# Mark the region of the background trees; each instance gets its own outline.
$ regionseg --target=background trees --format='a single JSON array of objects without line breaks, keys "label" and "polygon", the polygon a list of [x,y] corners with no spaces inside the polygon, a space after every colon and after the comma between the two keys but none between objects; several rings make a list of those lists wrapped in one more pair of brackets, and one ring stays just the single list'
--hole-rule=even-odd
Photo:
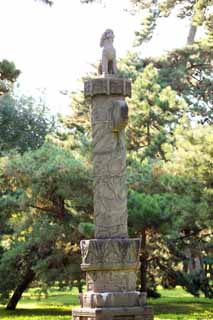
[{"label": "background trees", "polygon": [[142,19],[141,26],[141,30],[136,32],[137,42],[139,45],[144,41],[150,40],[156,27],[159,20],[163,17],[168,17],[174,14],[181,19],[190,19],[190,26],[188,35],[187,40],[187,44],[191,45],[194,42],[198,26],[203,26],[209,31],[209,26],[212,22],[212,14],[211,9],[212,3],[208,0],[179,1],[175,0],[171,1],[167,0],[163,1],[154,1],[130,0],[136,7],[138,9],[144,12],[146,16]]},{"label": "background trees", "polygon": [[147,157],[156,158],[165,158],[163,149],[163,145],[168,141],[172,144],[172,134],[186,107],[185,101],[179,97],[175,91],[169,86],[162,86],[160,82],[158,71],[152,64],[148,64],[144,69],[137,77],[133,86],[133,96],[131,100],[131,120],[128,132],[129,140],[129,149],[136,152],[138,157],[142,160]]},{"label": "background trees", "polygon": [[7,93],[10,89],[11,85],[16,81],[21,72],[19,71],[21,70],[16,69],[16,67],[14,63],[5,59],[1,61],[0,62],[0,96],[3,94]]},{"label": "background trees", "polygon": [[43,143],[47,134],[53,131],[55,126],[54,118],[48,114],[48,110],[49,111],[44,102],[39,102],[31,97],[23,96],[19,97],[15,97],[11,92],[0,97],[0,153],[4,153],[14,149],[22,153],[30,149],[35,149],[41,146]]},{"label": "background trees", "polygon": [[[206,296],[211,296],[212,292],[203,272],[202,256],[206,254],[205,247],[211,233],[208,222],[212,214],[211,209],[211,203],[205,200],[203,194],[207,189],[200,180],[195,178],[203,164],[199,163],[196,167],[188,167],[190,158],[195,166],[196,160],[196,154],[207,159],[206,174],[212,165],[208,155],[204,156],[205,152],[203,147],[201,154],[195,141],[201,132],[208,137],[211,130],[212,116],[212,44],[209,23],[211,19],[210,2],[168,2],[132,1],[145,18],[142,22],[142,29],[136,32],[137,46],[150,40],[161,17],[167,17],[175,13],[182,19],[191,18],[191,24],[186,47],[174,50],[160,57],[149,57],[141,59],[138,55],[130,53],[121,63],[122,74],[127,75],[133,79],[133,97],[130,102],[132,111],[129,128],[127,132],[128,136],[130,184],[129,201],[129,217],[130,231],[134,230],[138,235],[142,235],[142,248],[141,255],[142,267],[141,288],[145,289],[150,279],[157,279],[155,271],[158,267],[158,279],[171,285],[180,284],[195,295],[202,289]],[[190,261],[200,260],[200,269],[191,271],[180,268],[180,262],[188,266]],[[196,29],[200,25],[204,26],[207,32],[203,39],[195,42]],[[189,252],[193,247],[197,247],[197,254]],[[203,136],[203,144],[209,145]],[[212,185],[207,193],[212,192]],[[210,175],[212,180],[212,171]]]},{"label": "background trees", "polygon": [[[4,216],[4,232],[2,236],[2,241],[7,244],[1,257],[0,272],[1,283],[0,288],[1,298],[8,298],[11,291],[15,290],[7,306],[8,309],[14,309],[22,294],[32,281],[37,279],[49,285],[56,280],[65,285],[70,284],[76,271],[76,267],[80,264],[79,243],[81,234],[78,230],[78,226],[82,220],[88,220],[87,216],[91,213],[92,207],[90,175],[82,158],[68,149],[53,144],[49,142],[37,150],[27,152],[23,155],[17,155],[8,160],[4,161],[1,174],[1,189],[7,191],[2,196],[0,205],[1,211]],[[11,277],[6,276],[5,272],[10,273]],[[80,282],[80,277],[79,268],[78,275]]]}]

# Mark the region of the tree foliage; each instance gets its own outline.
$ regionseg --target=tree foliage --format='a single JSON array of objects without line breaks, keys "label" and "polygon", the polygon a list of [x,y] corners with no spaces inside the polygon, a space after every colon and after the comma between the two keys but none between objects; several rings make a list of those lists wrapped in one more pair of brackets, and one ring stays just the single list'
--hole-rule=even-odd
[{"label": "tree foliage", "polygon": [[151,158],[159,157],[164,158],[163,144],[169,141],[172,143],[172,134],[176,125],[181,117],[186,107],[185,101],[179,97],[175,91],[169,86],[163,88],[159,83],[159,77],[157,69],[150,64],[144,69],[143,73],[140,73],[136,79],[133,86],[133,96],[131,100],[131,115],[130,124],[128,132],[129,144],[129,149],[137,152],[138,157],[140,153],[141,159],[148,157],[153,157]]},{"label": "tree foliage", "polygon": [[[10,159],[2,159],[1,188],[4,192],[0,203],[1,211],[5,221],[2,242],[7,243],[0,261],[0,277],[1,281],[0,290],[2,299],[8,298],[10,293],[14,290],[13,296],[8,304],[8,309],[14,309],[18,301],[17,292],[24,291],[31,282],[36,279],[49,284],[57,280],[64,284],[72,283],[75,273],[80,280],[79,264],[80,260],[80,253],[78,244],[82,235],[78,228],[79,224],[83,221],[90,221],[92,197],[90,178],[90,174],[87,167],[87,163],[76,153],[49,142],[37,150],[27,152],[23,155],[16,155]],[[18,267],[19,276],[15,278],[11,277],[5,282],[5,269],[12,274],[16,273]]]},{"label": "tree foliage", "polygon": [[[167,285],[180,285],[194,295],[199,295],[200,290],[208,297],[212,296],[209,276],[205,276],[203,268],[188,271],[188,266],[185,270],[184,264],[194,263],[189,260],[198,259],[202,262],[202,255],[208,255],[208,250],[212,227],[210,222],[212,218],[212,177],[212,131],[210,126],[199,126],[192,128],[179,125],[174,134],[176,143],[174,147],[167,145],[166,160],[147,159],[142,161],[136,157],[130,157],[129,176],[129,198],[128,202],[130,231],[133,236],[142,236],[142,250],[141,254],[142,268],[142,289],[147,287],[143,284],[147,282],[149,287],[150,278],[154,282],[161,279]],[[156,275],[156,268],[159,269]]]},{"label": "tree foliage", "polygon": [[16,67],[14,63],[5,59],[1,61],[0,62],[0,96],[8,92],[9,92],[10,89],[12,84],[16,81],[21,72],[20,70],[16,69]]},{"label": "tree foliage", "polygon": [[213,15],[211,10],[212,4],[212,0],[191,0],[193,1],[186,0],[182,1],[176,0],[167,0],[157,1],[147,0],[143,1],[139,0],[130,0],[136,6],[137,10],[141,11],[143,18],[141,22],[141,29],[136,32],[136,44],[139,45],[145,41],[149,41],[152,37],[159,20],[163,17],[169,17],[170,15],[175,13],[176,16],[181,19],[190,19],[191,25],[189,32],[188,39],[188,44],[192,44],[194,42],[197,26],[204,26],[209,34],[210,35],[210,30],[209,26],[212,22]]},{"label": "tree foliage", "polygon": [[[191,164],[195,162],[196,152],[201,146],[200,158],[208,159],[205,166],[198,164],[197,168],[203,167],[203,171],[207,177],[211,164],[209,154],[209,144],[204,137],[208,136],[211,142],[211,128],[208,124],[212,124],[212,42],[208,33],[208,37],[192,45],[169,52],[165,55],[156,58],[150,57],[141,59],[137,54],[130,53],[120,62],[121,74],[133,78],[133,96],[130,102],[131,110],[129,127],[127,131],[129,155],[128,159],[130,176],[129,177],[129,224],[132,235],[142,236],[141,261],[141,290],[149,290],[150,286],[155,289],[156,279],[175,285],[179,284],[194,295],[198,295],[200,289],[207,297],[212,295],[208,278],[204,275],[203,270],[190,272],[179,267],[190,262],[186,252],[190,252],[191,260],[202,256],[201,249],[205,252],[205,247],[209,240],[209,221],[212,215],[209,195],[212,191],[208,192],[203,179],[197,179],[192,176],[195,170],[188,166],[187,157],[191,157]],[[153,29],[158,20],[151,19],[150,22],[154,23],[152,30],[144,29],[151,40]],[[149,7],[145,2],[137,1],[143,11]],[[201,148],[202,144],[198,137],[200,133],[207,149]],[[196,257],[192,258],[192,247],[197,247]],[[194,144],[192,144],[188,135],[194,135]],[[190,123],[193,118],[194,130]],[[208,179],[212,179],[212,169]],[[177,170],[181,162],[181,169]],[[159,5],[158,1],[153,6]],[[158,10],[153,13],[158,15]],[[185,152],[180,150],[185,147]],[[203,128],[198,123],[203,124]],[[183,153],[183,157],[179,156]]]},{"label": "tree foliage", "polygon": [[8,152],[9,150],[14,149],[22,153],[30,149],[35,149],[41,146],[43,143],[47,134],[54,130],[54,119],[48,115],[48,110],[43,102],[37,102],[31,97],[23,96],[18,98],[10,94],[6,94],[0,97],[0,153]]}]

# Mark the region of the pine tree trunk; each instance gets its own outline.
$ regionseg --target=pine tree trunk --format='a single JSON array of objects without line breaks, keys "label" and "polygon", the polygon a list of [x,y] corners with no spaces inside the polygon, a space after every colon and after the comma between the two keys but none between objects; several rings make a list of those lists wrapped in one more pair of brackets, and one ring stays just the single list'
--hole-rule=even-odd
[{"label": "pine tree trunk", "polygon": [[77,284],[78,289],[79,293],[79,294],[83,292],[83,286],[81,280],[81,278],[79,278]]},{"label": "pine tree trunk", "polygon": [[14,292],[7,305],[6,309],[11,310],[15,310],[17,305],[17,304],[21,298],[21,297],[23,293],[28,287],[29,285],[33,280],[35,276],[35,274],[30,268],[25,275],[21,282],[16,288]]},{"label": "pine tree trunk", "polygon": [[140,261],[141,262],[140,271],[141,274],[140,275],[141,284],[140,289],[141,292],[146,292],[147,288],[147,258],[146,241],[146,231],[144,228],[142,231],[141,252]]},{"label": "pine tree trunk", "polygon": [[150,125],[151,124],[147,123],[147,142],[149,147],[151,143],[150,129]]},{"label": "pine tree trunk", "polygon": [[187,39],[187,45],[192,45],[194,42],[197,30],[197,26],[196,26],[192,24],[191,23],[189,33]]}]

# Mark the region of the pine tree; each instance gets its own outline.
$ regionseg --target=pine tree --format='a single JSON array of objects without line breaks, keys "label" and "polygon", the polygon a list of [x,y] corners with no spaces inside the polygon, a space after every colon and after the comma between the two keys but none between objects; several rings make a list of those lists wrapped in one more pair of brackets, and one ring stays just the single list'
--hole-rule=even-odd
[{"label": "pine tree", "polygon": [[[79,243],[85,229],[85,222],[88,227],[92,213],[92,191],[91,176],[87,160],[76,152],[48,141],[39,149],[15,155],[11,159],[1,158],[1,188],[2,196],[0,200],[1,216],[3,223],[1,238],[9,243],[2,253],[0,263],[0,295],[1,301],[9,300],[6,308],[14,310],[22,294],[33,280],[38,280],[42,286],[46,284],[51,285],[57,280],[61,286],[71,284],[74,279],[78,281],[81,291],[80,260],[80,252]],[[10,274],[6,278],[5,273]]]}]

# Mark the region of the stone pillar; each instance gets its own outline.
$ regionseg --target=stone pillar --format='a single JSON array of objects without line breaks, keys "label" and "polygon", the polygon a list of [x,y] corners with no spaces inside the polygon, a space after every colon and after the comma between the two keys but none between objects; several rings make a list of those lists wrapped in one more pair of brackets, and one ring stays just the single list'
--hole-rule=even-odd
[{"label": "stone pillar", "polygon": [[[127,199],[126,176],[126,159],[125,136],[124,128],[126,125],[128,117],[128,107],[123,97],[128,94],[126,88],[127,84],[130,95],[130,83],[125,80],[105,78],[106,79],[97,79],[88,81],[85,85],[85,95],[92,94],[92,110],[91,115],[93,142],[94,187],[94,217],[96,229],[95,234],[96,238],[128,238],[127,223]],[[112,96],[112,91],[116,94]]]},{"label": "stone pillar", "polygon": [[81,241],[82,262],[81,267],[86,273],[87,292],[82,294],[80,298],[81,308],[74,309],[72,313],[74,320],[90,320],[94,319],[107,320],[140,320],[153,320],[153,309],[146,304],[146,293],[136,292],[136,284],[137,272],[139,265],[140,239],[129,239],[127,227],[127,201],[126,168],[125,128],[128,118],[128,107],[125,101],[125,96],[131,96],[131,82],[112,75],[89,80],[85,82],[85,97],[90,97],[92,106],[91,115],[93,143],[94,187],[94,203],[95,239]]}]

